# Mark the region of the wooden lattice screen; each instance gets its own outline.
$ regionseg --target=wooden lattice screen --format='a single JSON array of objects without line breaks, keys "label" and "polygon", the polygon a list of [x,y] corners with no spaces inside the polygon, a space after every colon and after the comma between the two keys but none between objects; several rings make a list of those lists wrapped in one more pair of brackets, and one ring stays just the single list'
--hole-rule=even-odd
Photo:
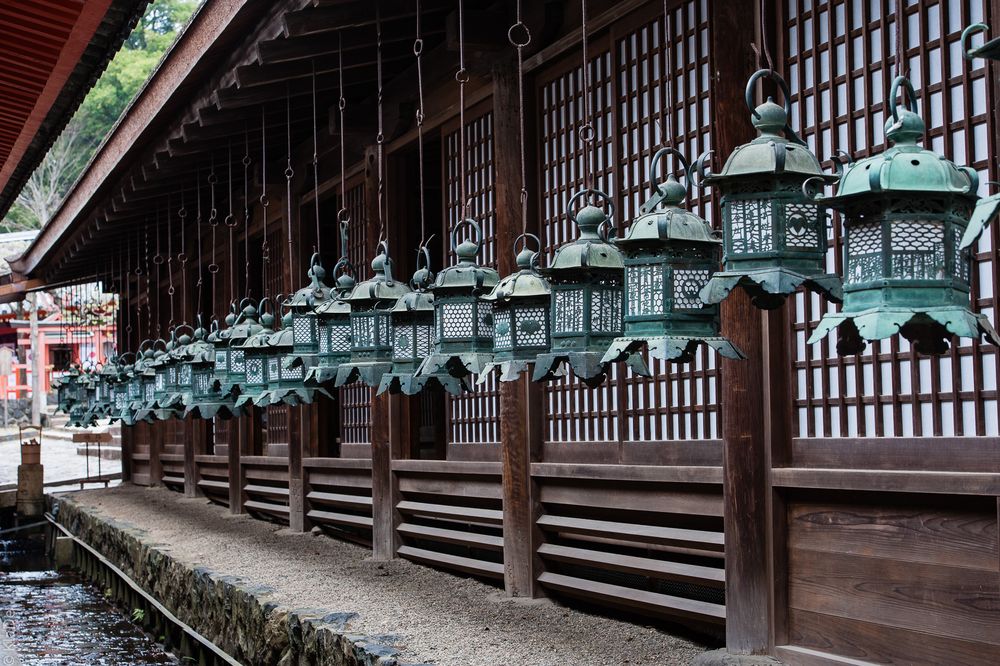
[{"label": "wooden lattice screen", "polygon": [[[597,147],[595,151],[595,186],[615,197],[618,229],[623,230],[649,193],[648,160],[670,135],[673,145],[693,158],[709,147],[709,46],[707,4],[702,0],[696,0],[675,6],[668,14],[669,54],[664,54],[664,23],[662,15],[647,15],[592,44],[591,84]],[[592,390],[570,377],[546,386],[547,441],[652,441],[718,438],[718,371],[714,352],[704,351],[691,363],[682,366],[652,362],[653,378],[624,376],[616,369],[608,383]],[[539,78],[540,148],[542,240],[549,260],[555,248],[575,237],[575,227],[564,212],[567,201],[583,184],[587,160],[577,134],[584,112],[582,69],[572,58]],[[710,198],[694,192],[693,209],[710,218]],[[675,89],[668,102],[667,88],[672,79]],[[667,60],[673,75],[668,77]]]},{"label": "wooden lattice screen", "polygon": [[[833,308],[819,298],[798,293],[795,302],[793,383],[799,436],[808,437],[997,435],[997,380],[1000,358],[994,347],[964,340],[941,358],[918,357],[904,339],[896,338],[870,345],[864,354],[840,359],[835,352],[835,333],[818,345],[806,346],[805,340],[824,312]],[[885,100],[896,72],[896,3],[889,0],[865,2],[787,0],[784,24],[786,48],[785,66],[793,96],[794,123],[823,161],[841,149],[856,159],[884,149]],[[958,162],[971,165],[980,173],[981,195],[987,192],[986,180],[998,178],[988,156],[996,154],[996,136],[988,131],[987,120],[995,104],[983,61],[964,61],[958,41],[963,27],[985,19],[983,0],[906,3],[903,29],[905,68],[919,95],[919,109],[928,127],[926,146]],[[974,257],[972,280],[975,307],[995,320],[994,296],[1000,286],[994,248],[1000,247],[1000,232],[994,224],[981,240]],[[830,235],[829,270],[842,271],[840,220],[834,220]]]},{"label": "wooden lattice screen", "polygon": [[[488,111],[480,115],[466,114],[466,195],[470,200],[469,215],[473,216],[482,227],[483,243],[478,259],[480,263],[496,267],[497,252],[512,251],[508,248],[496,248],[493,153],[493,113]],[[474,390],[459,396],[448,395],[446,402],[448,418],[448,442],[463,444],[499,442],[499,393],[496,379],[492,375],[483,385],[474,385]],[[448,237],[456,224],[464,215],[464,206],[461,200],[460,138],[457,127],[451,132],[446,131],[443,138],[445,207]],[[447,260],[449,264],[455,261],[455,254],[449,250]]]},{"label": "wooden lattice screen", "polygon": [[[341,442],[351,444],[370,444],[370,429],[372,388],[356,383],[339,389],[341,436]],[[359,282],[368,278],[372,274],[370,265],[372,248],[368,242],[364,182],[347,189],[344,197],[351,220],[348,239],[348,255],[357,272],[355,278]]]}]

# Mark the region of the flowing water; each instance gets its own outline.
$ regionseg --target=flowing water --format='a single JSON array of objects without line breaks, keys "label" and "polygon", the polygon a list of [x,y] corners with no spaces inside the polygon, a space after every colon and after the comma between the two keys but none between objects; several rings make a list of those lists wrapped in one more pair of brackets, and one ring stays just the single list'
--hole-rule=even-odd
[{"label": "flowing water", "polygon": [[0,666],[19,664],[26,666],[130,666],[180,663],[129,620],[121,611],[106,600],[101,592],[72,572],[53,570],[45,556],[43,535],[39,533],[9,541],[0,540]]}]

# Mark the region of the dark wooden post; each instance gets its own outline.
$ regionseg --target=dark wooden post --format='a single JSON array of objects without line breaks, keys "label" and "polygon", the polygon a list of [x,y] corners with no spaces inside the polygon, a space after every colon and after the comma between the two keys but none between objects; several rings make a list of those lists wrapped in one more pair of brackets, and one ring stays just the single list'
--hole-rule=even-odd
[{"label": "dark wooden post", "polygon": [[241,453],[249,447],[249,440],[253,416],[241,416],[230,421],[228,455],[229,485],[229,505],[230,513],[237,514],[243,513],[243,495],[242,491],[245,479],[241,462]]},{"label": "dark wooden post", "polygon": [[185,430],[185,435],[183,444],[184,454],[184,495],[188,497],[196,497],[199,493],[197,482],[197,466],[194,457],[204,452],[205,431],[204,424],[201,420],[188,420],[182,424]]},{"label": "dark wooden post", "polygon": [[[769,504],[767,427],[763,386],[767,388],[761,311],[753,306],[744,291],[737,289],[721,304],[722,332],[748,356],[744,361],[721,360],[722,393],[726,599],[726,647],[730,653],[738,655],[762,655],[768,653],[771,639],[771,597],[768,508]],[[744,6],[737,3],[713,3],[710,7],[713,64],[716,70],[712,79],[713,123],[713,147],[721,160],[735,148],[751,139],[754,135],[744,100],[745,83],[754,70],[753,31],[746,29],[749,17]]]},{"label": "dark wooden post", "polygon": [[[536,582],[535,552],[538,545],[535,524],[538,512],[530,471],[530,463],[536,459],[539,446],[539,410],[528,408],[540,400],[540,388],[523,375],[518,381],[500,383],[500,432],[503,490],[504,577],[506,594],[512,597],[531,597],[540,592]],[[507,275],[516,269],[513,252],[514,241],[522,232],[520,189],[521,185],[519,124],[518,120],[519,98],[516,60],[508,57],[492,69],[494,113],[494,144],[496,172],[496,217],[498,269],[501,275]]]},{"label": "dark wooden post", "polygon": [[303,490],[303,484],[302,463],[304,442],[302,429],[303,423],[302,413],[303,407],[289,407],[288,412],[288,479],[289,501],[289,526],[292,531],[301,532],[305,530],[305,500]]},{"label": "dark wooden post", "polygon": [[149,454],[150,486],[158,486],[162,484],[162,463],[160,455],[162,451],[164,426],[161,422],[147,425],[147,431],[149,435]]}]

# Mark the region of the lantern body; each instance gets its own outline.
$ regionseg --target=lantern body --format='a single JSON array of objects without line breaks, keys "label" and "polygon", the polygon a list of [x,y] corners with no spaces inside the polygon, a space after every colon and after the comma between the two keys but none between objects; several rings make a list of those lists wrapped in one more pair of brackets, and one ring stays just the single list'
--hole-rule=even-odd
[{"label": "lantern body", "polygon": [[[492,303],[493,339],[492,361],[482,373],[481,383],[494,368],[500,371],[499,381],[513,381],[536,360],[537,355],[549,351],[551,342],[550,327],[551,289],[549,283],[537,270],[538,252],[525,248],[515,257],[518,271],[501,279],[490,293],[483,299]],[[539,243],[537,237],[529,236]]]},{"label": "lantern body", "polygon": [[862,352],[867,340],[885,339],[898,332],[913,343],[919,353],[938,354],[947,351],[951,336],[983,338],[1000,345],[1000,337],[984,315],[970,312],[971,248],[996,213],[999,203],[995,197],[977,201],[978,177],[969,167],[962,168],[915,143],[924,135],[924,125],[915,108],[899,110],[894,99],[900,84],[909,87],[912,107],[913,90],[902,76],[894,82],[891,95],[892,115],[886,126],[886,137],[894,145],[883,153],[847,166],[839,183],[837,196],[826,199],[827,204],[841,213],[844,226],[844,303],[841,311],[825,315],[808,342],[817,342],[834,329],[838,330],[837,352],[844,355]]},{"label": "lantern body", "polygon": [[350,304],[342,298],[345,294],[341,293],[317,306],[315,312],[315,317],[319,334],[317,363],[306,371],[305,384],[313,386],[321,386],[334,380],[339,366],[351,359],[351,331]]},{"label": "lantern body", "polygon": [[[691,361],[698,345],[704,343],[730,358],[742,358],[741,354],[724,338],[719,335],[719,307],[702,303],[699,294],[716,271],[719,261],[719,239],[705,220],[681,207],[688,190],[671,176],[665,182],[656,186],[653,196],[640,208],[641,215],[631,224],[624,238],[614,241],[624,254],[625,269],[623,335],[612,343],[603,360],[610,362],[631,360],[634,354],[644,351],[661,360],[683,363]],[[651,173],[661,157],[673,151],[684,162],[679,153],[670,148],[659,151],[653,158]]]},{"label": "lantern body", "polygon": [[[587,205],[573,218],[579,229],[579,238],[558,248],[551,264],[543,273],[551,284],[550,326],[551,336],[551,351],[537,355],[533,377],[534,381],[547,381],[563,375],[563,365],[569,365],[576,376],[592,387],[605,381],[608,367],[603,358],[610,344],[621,334],[624,270],[624,262],[620,251],[599,233],[599,229],[610,222],[610,215],[593,205]],[[591,193],[585,190],[574,196],[568,207],[572,208],[574,200]],[[606,201],[610,201],[607,195],[600,194]]]},{"label": "lantern body", "polygon": [[[248,405],[267,406],[266,392],[268,387],[268,364],[272,357],[269,352],[268,340],[273,332],[273,315],[265,313],[261,316],[259,329],[243,341],[239,348],[244,353],[245,369],[245,383],[235,404],[238,409]],[[278,358],[274,358],[274,362],[278,362]]]},{"label": "lantern body", "polygon": [[258,309],[252,304],[247,304],[237,317],[233,312],[226,316],[227,327],[211,334],[215,351],[215,376],[219,383],[219,389],[223,396],[231,395],[236,396],[242,392],[247,380],[248,369],[246,351],[243,344],[250,338],[261,330],[261,325],[258,321]]},{"label": "lantern body", "polygon": [[[708,304],[718,304],[737,286],[747,290],[756,306],[767,309],[779,307],[788,295],[802,285],[838,303],[841,297],[839,278],[825,272],[826,232],[826,214],[824,206],[806,195],[802,186],[808,181],[825,182],[833,179],[822,172],[818,159],[787,125],[790,113],[789,94],[783,80],[772,72],[760,70],[748,82],[746,101],[759,137],[739,147],[729,156],[721,173],[706,175],[704,182],[717,188],[721,195],[723,238],[723,270],[714,274],[699,295]],[[785,109],[769,100],[754,109],[752,105],[753,85],[762,76],[773,77],[785,93]]]},{"label": "lantern body", "polygon": [[[471,219],[465,219],[452,230],[452,245],[458,260],[456,264],[441,271],[428,289],[433,296],[434,320],[434,334],[433,351],[422,363],[417,375],[433,375],[445,373],[460,379],[470,375],[481,374],[492,361],[493,337],[492,303],[484,298],[499,282],[499,275],[494,269],[476,264],[475,260],[481,246],[481,231],[478,223]],[[463,226],[472,229],[472,238],[459,243],[457,238]]]},{"label": "lantern body", "polygon": [[189,377],[189,388],[184,395],[184,415],[204,419],[220,418],[228,419],[240,414],[242,410],[235,408],[235,398],[231,393],[223,395],[215,376],[216,358],[217,350],[215,344],[218,333],[216,322],[213,322],[213,330],[206,338],[203,328],[196,329],[193,342],[187,348],[186,359],[181,367],[181,377]]},{"label": "lantern body", "polygon": [[345,299],[351,305],[350,320],[351,352],[350,359],[338,366],[334,384],[339,387],[357,381],[369,386],[378,387],[384,374],[392,370],[392,330],[391,311],[400,297],[412,291],[408,285],[394,280],[391,271],[391,262],[386,245],[383,241],[380,245],[382,251],[372,262],[374,277],[358,284]]},{"label": "lantern body", "polygon": [[[293,361],[300,357],[296,355],[294,337],[294,312],[290,310],[283,318],[283,328],[271,334],[267,340],[268,348],[265,369],[267,387],[258,404],[276,405],[282,403],[290,405],[309,404],[313,402],[315,390],[328,395],[324,389],[305,385],[305,364]],[[310,318],[315,321],[315,317]]]},{"label": "lantern body", "polygon": [[[296,292],[287,302],[291,316],[290,324],[292,349],[283,361],[292,368],[303,366],[309,368],[317,364],[320,351],[320,343],[321,333],[319,319],[314,309],[332,299],[331,290],[323,284],[325,271],[319,261],[318,255],[314,255],[307,275],[310,279],[310,284]],[[296,376],[304,373],[288,373]]]}]

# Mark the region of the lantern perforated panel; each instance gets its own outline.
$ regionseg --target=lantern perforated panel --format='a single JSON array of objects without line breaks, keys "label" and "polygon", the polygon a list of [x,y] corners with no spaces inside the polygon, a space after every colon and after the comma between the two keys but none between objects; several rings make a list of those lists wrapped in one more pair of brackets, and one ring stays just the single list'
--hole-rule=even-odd
[{"label": "lantern perforated panel", "polygon": [[[793,385],[796,389],[797,433],[805,437],[998,435],[997,377],[1000,372],[996,348],[964,340],[941,358],[917,357],[903,338],[871,343],[864,354],[840,359],[835,352],[836,333],[817,345],[807,346],[804,342],[824,312],[834,308],[817,297],[799,294],[795,298]],[[824,160],[842,149],[856,159],[883,150],[886,110],[883,103],[895,74],[895,1],[785,1],[785,68],[793,94],[793,126],[800,126],[811,148]],[[928,126],[926,147],[978,170],[981,182],[998,177],[988,158],[997,151],[996,134],[989,131],[988,119],[996,100],[983,60],[967,61],[962,58],[958,39],[964,26],[980,21],[993,22],[983,0],[905,3],[903,29],[906,71],[919,94],[919,111]],[[995,250],[1000,244],[996,224],[982,237],[974,253],[971,278],[974,308],[996,321],[994,298],[1000,286]],[[895,256],[892,271],[924,276],[945,269],[944,229],[929,228],[909,240],[905,255]],[[882,257],[877,254],[878,226],[857,228],[849,240],[852,255],[845,272],[854,277],[873,277],[883,273]],[[837,221],[829,235],[828,270],[842,270],[840,225]],[[959,275],[969,270],[958,263]]]},{"label": "lantern perforated panel", "polygon": [[[670,9],[665,33],[660,3],[651,3],[647,16],[618,29],[610,39],[593,40],[592,106],[595,111],[596,149],[595,153],[596,185],[616,198],[617,222],[621,231],[648,196],[648,161],[669,135],[673,145],[693,159],[709,147],[710,90],[708,9],[706,0],[680,2]],[[547,427],[546,438],[550,441],[657,441],[719,437],[717,387],[719,379],[714,352],[701,348],[692,363],[679,366],[651,360],[652,378],[621,376],[617,367],[606,384],[593,390],[570,378],[550,383],[546,389]],[[555,247],[575,237],[572,225],[564,213],[565,202],[582,186],[585,160],[576,129],[583,113],[581,69],[574,60],[540,78],[538,92],[541,138],[539,161],[541,167],[543,240],[549,260]],[[711,220],[710,196],[701,196],[695,189],[692,210]],[[647,300],[626,306],[656,312],[662,308],[658,302]],[[649,283],[660,278],[644,275],[631,278]],[[673,91],[668,100],[667,90],[672,81]]]},{"label": "lantern perforated panel", "polygon": [[[466,194],[472,201],[469,211],[480,225],[483,233],[483,244],[476,261],[483,265],[496,266],[496,248],[493,153],[493,115],[491,110],[477,115],[473,110],[466,110]],[[499,391],[495,377],[491,375],[486,382],[459,396],[446,395],[449,443],[491,443],[499,441]],[[460,139],[456,122],[443,131],[445,203],[447,215],[447,235],[463,215],[460,176]],[[445,334],[468,335],[458,330],[472,326],[472,305],[456,304],[456,308],[464,308],[465,314],[456,313],[457,319],[435,323],[445,325]],[[480,309],[480,319],[492,311],[488,305]],[[449,251],[447,262],[456,261],[454,252]],[[480,326],[487,326],[483,330],[492,331],[492,326],[480,321]],[[505,253],[510,248],[500,248]]]},{"label": "lantern perforated panel", "polygon": [[[359,383],[339,388],[341,442],[353,444],[369,444],[371,412],[372,389]],[[360,282],[370,277],[373,247],[367,241],[367,218],[364,197],[364,185],[362,183],[346,189],[344,206],[348,209],[351,219],[348,242],[348,254],[358,273],[355,281]],[[345,325],[340,335],[334,330],[330,343],[335,351],[350,351],[349,325]]]}]

